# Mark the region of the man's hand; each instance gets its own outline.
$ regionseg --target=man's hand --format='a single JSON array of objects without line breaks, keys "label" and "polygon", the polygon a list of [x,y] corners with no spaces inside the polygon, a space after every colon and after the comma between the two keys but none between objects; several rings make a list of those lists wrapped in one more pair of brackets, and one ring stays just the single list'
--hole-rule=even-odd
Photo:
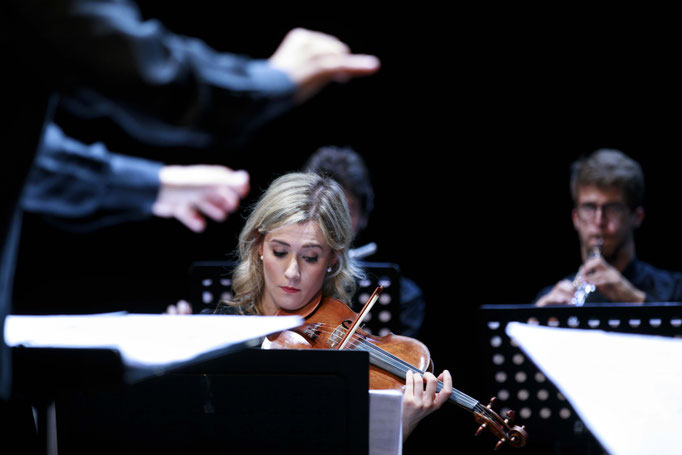
[{"label": "man's hand", "polygon": [[247,195],[249,191],[249,175],[244,171],[234,171],[227,167],[216,165],[202,165],[180,166],[163,166],[159,175],[161,186],[155,202],[152,207],[152,212],[155,216],[167,218],[174,217],[195,232],[202,232],[205,228],[206,224],[205,215],[217,221],[224,221],[229,214],[237,210],[240,199]]},{"label": "man's hand", "polygon": [[380,64],[378,58],[372,55],[356,54],[351,54],[348,46],[333,36],[318,32],[297,28],[288,33],[278,48],[269,60],[270,64],[286,73],[298,87],[296,98],[298,102],[303,102],[312,96],[329,83],[333,81],[344,82],[354,77],[374,74],[379,68]]},{"label": "man's hand", "polygon": [[618,270],[609,264],[601,257],[596,257],[587,260],[582,268],[581,272],[587,282],[595,285],[597,289],[601,294],[612,302],[631,302],[644,303],[647,294],[633,286]]},{"label": "man's hand", "polygon": [[[578,275],[588,283],[595,285],[598,291],[611,302],[634,302],[641,303],[645,301],[646,294],[632,285],[618,270],[609,264],[601,257],[595,257],[587,260],[579,270]],[[572,282],[566,280],[562,280],[556,284],[552,290],[547,294],[541,297],[535,304],[537,306],[544,306],[560,304],[570,304],[575,292],[575,288]]]},{"label": "man's hand", "polygon": [[567,280],[562,280],[555,285],[549,293],[541,297],[535,304],[537,306],[545,306],[562,304],[566,304],[570,303],[574,295],[575,289],[571,281]]}]

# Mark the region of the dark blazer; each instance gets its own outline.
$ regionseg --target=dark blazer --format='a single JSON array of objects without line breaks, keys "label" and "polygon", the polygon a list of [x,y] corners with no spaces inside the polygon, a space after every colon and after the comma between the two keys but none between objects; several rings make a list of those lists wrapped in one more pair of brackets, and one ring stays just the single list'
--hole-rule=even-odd
[{"label": "dark blazer", "polygon": [[20,225],[18,201],[45,127],[50,121],[60,96],[78,100],[89,109],[101,109],[133,136],[148,135],[147,139],[162,138],[150,126],[175,128],[197,138],[191,131],[215,133],[230,137],[250,131],[255,126],[291,106],[295,85],[285,74],[270,67],[266,61],[217,52],[199,40],[173,34],[156,20],[143,20],[135,3],[125,0],[53,0],[47,3],[37,0],[7,0],[0,16],[0,44],[5,53],[2,92],[5,115],[1,123],[3,146],[0,157],[0,299],[0,399],[8,397],[10,390],[11,364],[3,333],[5,316],[11,312],[11,293]]}]

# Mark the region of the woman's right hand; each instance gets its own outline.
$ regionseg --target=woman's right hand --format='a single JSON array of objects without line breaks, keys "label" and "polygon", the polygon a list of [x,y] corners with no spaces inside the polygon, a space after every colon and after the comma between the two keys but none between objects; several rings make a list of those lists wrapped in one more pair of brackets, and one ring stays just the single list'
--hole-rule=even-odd
[{"label": "woman's right hand", "polygon": [[192,309],[190,304],[187,301],[181,300],[175,304],[169,305],[166,310],[165,314],[178,315],[187,315],[192,314]]}]

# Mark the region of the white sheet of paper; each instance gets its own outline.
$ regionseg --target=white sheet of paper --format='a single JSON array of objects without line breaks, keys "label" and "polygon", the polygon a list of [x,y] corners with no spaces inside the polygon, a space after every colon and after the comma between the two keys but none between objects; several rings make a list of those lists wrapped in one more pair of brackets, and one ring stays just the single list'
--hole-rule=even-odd
[{"label": "white sheet of paper", "polygon": [[610,455],[638,455],[642,454],[675,455],[682,453],[682,444],[679,439],[682,434],[682,339],[589,330],[544,327],[512,322],[507,325],[506,332],[567,398],[581,418]]},{"label": "white sheet of paper", "polygon": [[157,367],[190,360],[202,354],[297,326],[303,323],[302,318],[295,316],[241,316],[219,315],[163,315],[114,313],[97,315],[60,315],[38,316],[9,315],[5,321],[5,343],[10,346],[80,348],[113,348],[119,350],[126,365],[134,367]]},{"label": "white sheet of paper", "polygon": [[369,390],[370,406],[369,447],[369,455],[398,455],[402,453],[402,402],[403,394],[397,390]]}]

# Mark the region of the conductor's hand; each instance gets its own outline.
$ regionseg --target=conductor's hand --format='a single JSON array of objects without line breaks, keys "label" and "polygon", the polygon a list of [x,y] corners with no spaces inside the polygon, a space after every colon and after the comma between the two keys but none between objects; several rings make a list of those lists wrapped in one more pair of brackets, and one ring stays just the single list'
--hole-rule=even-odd
[{"label": "conductor's hand", "polygon": [[249,191],[249,177],[246,171],[234,171],[227,167],[216,165],[200,165],[182,166],[170,165],[162,168],[159,174],[161,185],[155,202],[152,207],[152,212],[155,216],[167,218],[174,217],[194,232],[202,232],[206,226],[206,216],[216,221],[224,221],[230,213],[234,212],[239,206],[240,199],[247,195]]},{"label": "conductor's hand", "polygon": [[303,102],[312,96],[329,83],[333,81],[344,82],[354,77],[374,74],[379,68],[380,64],[378,58],[372,55],[352,54],[347,45],[335,37],[323,33],[298,28],[290,31],[269,60],[270,64],[286,73],[298,87],[296,98],[298,102]]},{"label": "conductor's hand", "polygon": [[[405,390],[403,398],[403,439],[407,438],[421,420],[428,415],[441,407],[448,399],[452,392],[452,379],[450,373],[445,369],[437,378],[429,372],[425,373],[423,377],[419,374],[408,371],[406,375],[406,381]],[[443,386],[440,392],[437,392],[438,379],[443,382]]]},{"label": "conductor's hand", "polygon": [[595,257],[587,260],[580,271],[588,282],[596,286],[597,290],[605,297],[612,302],[631,302],[644,303],[646,294],[638,289],[623,276],[619,271],[604,260],[603,257]]},{"label": "conductor's hand", "polygon": [[575,288],[570,280],[562,280],[555,285],[550,292],[541,297],[535,304],[537,306],[544,306],[564,304],[569,304],[574,296]]}]

